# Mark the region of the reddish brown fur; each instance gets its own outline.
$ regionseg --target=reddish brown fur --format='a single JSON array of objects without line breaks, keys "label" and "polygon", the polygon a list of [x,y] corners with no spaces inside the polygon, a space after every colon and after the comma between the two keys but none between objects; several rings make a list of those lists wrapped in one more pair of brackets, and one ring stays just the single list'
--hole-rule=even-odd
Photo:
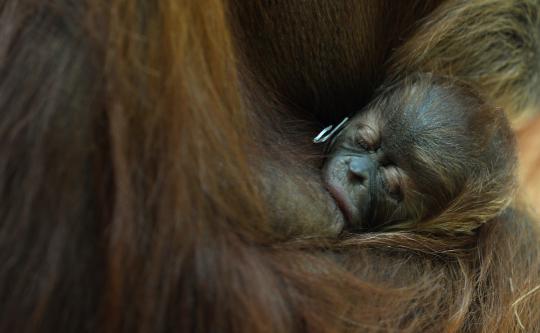
[{"label": "reddish brown fur", "polygon": [[[401,74],[419,70],[457,77],[474,85],[498,105],[504,108],[511,116],[515,117],[527,111],[537,110],[540,106],[540,3],[536,0],[486,0],[464,1],[449,1],[441,6],[414,31],[413,37],[401,47],[393,56],[393,64],[391,72]],[[469,47],[464,47],[463,43],[470,43]]]},{"label": "reddish brown fur", "polygon": [[[273,230],[273,202],[265,197],[263,179],[275,177],[261,172],[261,162],[273,165],[282,177],[291,171],[299,183],[317,184],[317,173],[301,171],[312,157],[304,148],[316,121],[335,119],[365,103],[385,71],[384,63],[400,40],[436,6],[425,6],[423,1],[397,2],[269,2],[246,1],[229,5],[219,0],[177,1],[129,1],[8,0],[0,3],[0,310],[0,332],[170,332],[174,331],[219,332],[460,332],[528,332],[540,326],[538,227],[516,206],[481,227],[476,235],[451,238],[441,238],[407,232],[358,235],[347,239],[303,239],[287,237]],[[253,26],[237,19],[268,23],[257,34]],[[271,19],[276,12],[287,16],[290,22]],[[296,137],[286,134],[289,127],[301,127]],[[304,33],[287,38],[289,28]],[[412,38],[408,43],[422,45],[425,40]],[[386,29],[399,17],[396,31]],[[324,111],[337,106],[339,111]]]}]

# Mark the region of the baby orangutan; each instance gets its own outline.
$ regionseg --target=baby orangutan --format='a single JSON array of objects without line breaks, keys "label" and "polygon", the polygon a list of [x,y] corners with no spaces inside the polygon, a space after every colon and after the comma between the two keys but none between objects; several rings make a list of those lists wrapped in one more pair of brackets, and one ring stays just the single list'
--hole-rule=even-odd
[{"label": "baby orangutan", "polygon": [[343,214],[350,230],[356,231],[395,230],[403,229],[437,233],[469,233],[482,223],[498,215],[508,204],[513,193],[515,157],[513,135],[504,114],[487,103],[469,87],[459,83],[426,75],[417,75],[385,88],[367,108],[353,117],[342,131],[329,144],[329,153],[323,168],[324,182]]}]

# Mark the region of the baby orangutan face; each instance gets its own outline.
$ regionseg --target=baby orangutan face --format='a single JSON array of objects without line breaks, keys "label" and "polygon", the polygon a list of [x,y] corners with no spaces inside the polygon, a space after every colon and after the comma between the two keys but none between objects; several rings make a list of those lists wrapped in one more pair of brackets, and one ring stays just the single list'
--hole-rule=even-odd
[{"label": "baby orangutan face", "polygon": [[419,77],[412,81],[403,82],[390,87],[382,93],[364,110],[355,115],[339,135],[330,143],[328,156],[323,169],[324,181],[328,190],[341,210],[351,229],[356,230],[384,230],[403,223],[411,224],[436,215],[448,207],[452,200],[462,193],[472,177],[488,178],[510,168],[499,158],[498,153],[512,150],[512,143],[505,121],[496,115],[501,113],[485,105],[478,97],[462,87],[442,82],[436,82],[431,78]]},{"label": "baby orangutan face", "polygon": [[370,228],[378,222],[390,223],[406,219],[409,215],[405,208],[404,200],[409,191],[414,191],[414,184],[411,178],[411,174],[407,169],[407,164],[402,161],[398,151],[393,151],[393,145],[387,143],[388,138],[384,136],[384,123],[381,118],[382,114],[381,110],[374,108],[370,108],[352,119],[348,125],[333,142],[330,156],[325,163],[324,172],[324,179],[329,191],[336,201],[347,221],[352,225],[358,228]]}]

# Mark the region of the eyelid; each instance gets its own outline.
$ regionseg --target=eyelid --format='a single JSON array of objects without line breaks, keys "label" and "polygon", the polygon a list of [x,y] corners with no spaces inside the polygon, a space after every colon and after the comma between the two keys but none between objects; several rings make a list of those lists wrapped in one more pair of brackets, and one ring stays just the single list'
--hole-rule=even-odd
[{"label": "eyelid", "polygon": [[361,132],[357,132],[354,137],[354,144],[357,146],[359,146],[365,150],[368,151],[372,150],[372,148],[371,146],[360,133]]},{"label": "eyelid", "polygon": [[357,130],[354,137],[354,143],[361,146],[363,148],[368,151],[375,151],[379,149],[381,142],[381,137],[379,132],[370,126],[366,125],[361,125]]},{"label": "eyelid", "polygon": [[403,198],[404,194],[403,195],[404,176],[400,169],[395,166],[390,164],[382,167],[382,173],[383,185],[389,196],[400,202]]}]

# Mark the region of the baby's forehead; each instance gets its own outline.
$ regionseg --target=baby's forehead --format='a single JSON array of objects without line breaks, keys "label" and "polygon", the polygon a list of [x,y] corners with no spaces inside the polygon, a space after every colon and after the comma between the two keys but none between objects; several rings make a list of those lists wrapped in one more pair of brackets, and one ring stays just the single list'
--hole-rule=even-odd
[{"label": "baby's forehead", "polygon": [[352,117],[351,123],[355,127],[367,126],[378,131],[380,135],[408,134],[421,135],[427,131],[439,130],[444,132],[444,128],[451,128],[455,131],[460,132],[468,127],[468,117],[473,110],[464,103],[459,91],[449,87],[433,84],[418,83],[409,85],[398,86],[382,94],[363,111],[358,113]]}]

